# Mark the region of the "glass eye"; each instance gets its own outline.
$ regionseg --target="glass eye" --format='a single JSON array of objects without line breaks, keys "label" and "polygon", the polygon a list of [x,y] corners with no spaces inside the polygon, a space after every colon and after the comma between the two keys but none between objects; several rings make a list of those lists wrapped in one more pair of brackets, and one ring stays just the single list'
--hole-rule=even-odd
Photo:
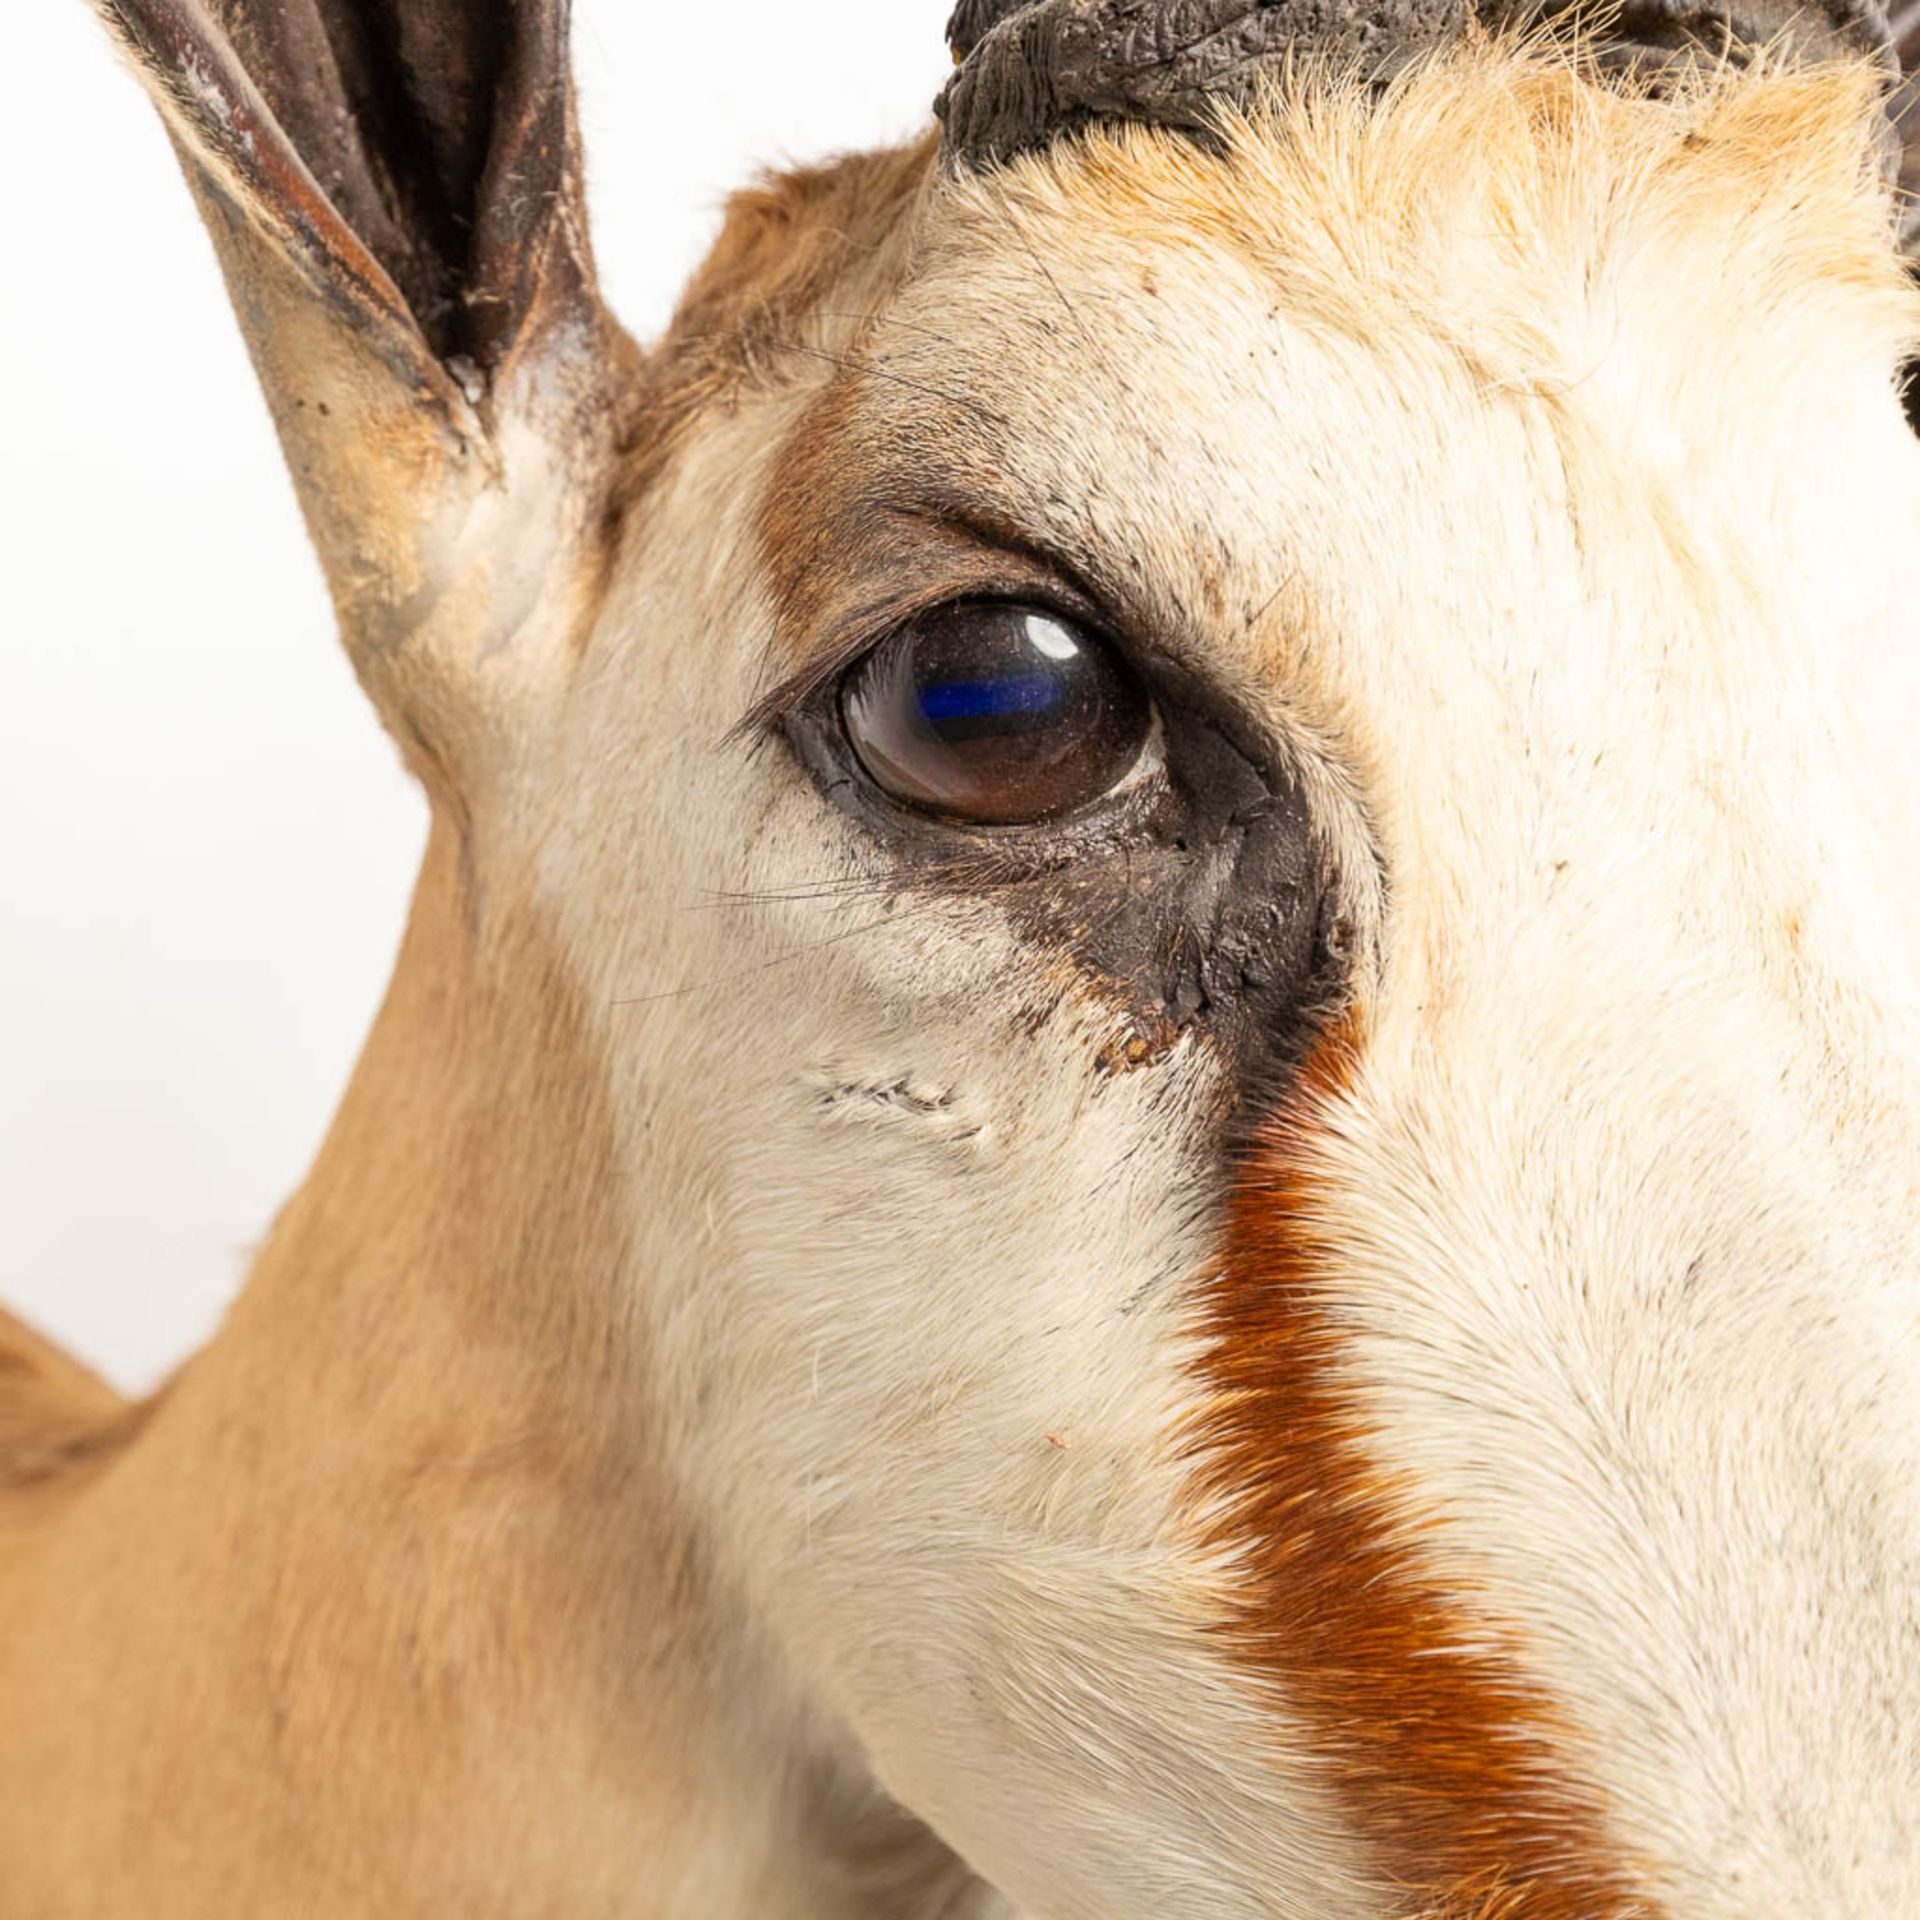
[{"label": "glass eye", "polygon": [[842,718],[848,738],[873,781],[896,799],[930,813],[979,824],[1033,823],[1072,811],[1101,798],[1131,772],[1149,736],[1154,708],[1145,690],[1108,643],[1060,615],[1017,603],[961,601],[926,612],[880,645],[852,670],[842,687]]}]

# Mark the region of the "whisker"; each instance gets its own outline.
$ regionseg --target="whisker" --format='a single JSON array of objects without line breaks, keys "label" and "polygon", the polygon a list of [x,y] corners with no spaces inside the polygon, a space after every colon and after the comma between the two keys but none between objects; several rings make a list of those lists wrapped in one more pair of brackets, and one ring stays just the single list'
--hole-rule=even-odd
[{"label": "whisker", "polygon": [[778,970],[850,940],[880,930],[917,911],[941,904],[937,899],[901,903],[893,911],[817,941],[802,944],[753,967],[746,968],[713,980],[648,994],[616,998],[608,1002],[609,1008],[630,1008],[689,998],[702,993],[721,990]]},{"label": "whisker", "polygon": [[1005,224],[1021,245],[1057,299],[1067,312],[1076,330],[1089,348],[1097,352],[1097,346],[1079,311],[1069,297],[1022,225],[1009,209],[1006,214]]},{"label": "whisker", "polygon": [[841,310],[819,308],[813,310],[819,318],[851,320],[864,326],[873,326],[884,318],[888,327],[916,333],[948,346],[955,344],[957,336],[945,330],[902,319],[882,308],[876,308],[864,313]]},{"label": "whisker", "polygon": [[686,910],[715,910],[734,905],[763,906],[833,902],[898,890],[898,879],[889,875],[854,875],[780,888],[728,890],[708,889],[704,900],[688,903]]}]

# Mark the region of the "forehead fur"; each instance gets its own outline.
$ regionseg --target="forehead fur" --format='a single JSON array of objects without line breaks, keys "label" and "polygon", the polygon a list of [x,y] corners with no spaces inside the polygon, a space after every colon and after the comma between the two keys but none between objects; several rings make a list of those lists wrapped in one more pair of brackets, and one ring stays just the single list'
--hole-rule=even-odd
[{"label": "forehead fur", "polygon": [[1881,176],[1883,77],[1864,65],[1698,71],[1654,101],[1587,79],[1564,49],[1473,44],[1416,68],[1387,90],[1308,63],[1274,85],[1258,109],[1226,118],[1214,143],[1126,124],[1084,132],[990,174],[941,179],[933,139],[768,179],[732,201],[722,236],[652,361],[656,452],[707,405],[737,387],[818,377],[822,351],[858,335],[926,253],[1004,242],[1006,228],[1097,222],[1151,245],[1222,243],[1285,271],[1290,304],[1348,332],[1366,333],[1385,299],[1501,378],[1541,379],[1567,356],[1569,313],[1594,311],[1596,283],[1612,279],[1622,303],[1673,302],[1679,335],[1697,340],[1706,311],[1732,326],[1813,321],[1834,353],[1894,365],[1920,334],[1920,304],[1896,258],[1891,198]]},{"label": "forehead fur", "polygon": [[852,156],[764,179],[730,199],[719,239],[683,295],[666,338],[648,359],[645,415],[648,425],[629,479],[629,493],[643,490],[694,419],[739,388],[808,372],[823,349],[802,334],[808,323],[853,317],[853,309],[879,299],[900,277],[918,206],[930,177],[936,143],[931,133],[901,147]]},{"label": "forehead fur", "polygon": [[1224,120],[1216,147],[1129,125],[1106,129],[962,186],[961,230],[1002,227],[1010,214],[1052,223],[1099,218],[1153,248],[1195,239],[1225,245],[1284,274],[1290,308],[1351,333],[1372,332],[1382,300],[1501,375],[1529,377],[1552,363],[1565,319],[1611,280],[1638,311],[1663,290],[1696,338],[1705,312],[1741,327],[1818,318],[1839,353],[1898,357],[1916,333],[1916,302],[1895,254],[1891,200],[1881,176],[1883,80],[1864,66],[1698,72],[1665,99],[1651,100],[1593,82],[1555,51],[1473,47],[1420,67],[1383,93],[1358,80],[1307,68],[1275,86],[1258,110]]}]

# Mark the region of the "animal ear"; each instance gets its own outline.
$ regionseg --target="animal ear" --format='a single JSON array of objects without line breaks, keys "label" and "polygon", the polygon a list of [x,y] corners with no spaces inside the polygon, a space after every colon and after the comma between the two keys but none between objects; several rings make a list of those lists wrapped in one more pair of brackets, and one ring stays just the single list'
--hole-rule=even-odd
[{"label": "animal ear", "polygon": [[96,0],[160,108],[213,238],[357,667],[402,742],[436,764],[530,671],[568,613],[568,585],[596,531],[626,346],[596,296],[565,42],[568,0]]}]

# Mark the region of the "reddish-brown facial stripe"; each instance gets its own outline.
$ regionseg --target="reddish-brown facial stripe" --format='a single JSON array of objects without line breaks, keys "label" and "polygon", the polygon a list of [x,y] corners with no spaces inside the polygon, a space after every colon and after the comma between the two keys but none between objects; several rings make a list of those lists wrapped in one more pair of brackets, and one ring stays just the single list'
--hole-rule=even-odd
[{"label": "reddish-brown facial stripe", "polygon": [[1304,1149],[1351,1077],[1356,1041],[1346,1032],[1326,1038],[1248,1156],[1233,1202],[1227,1258],[1210,1305],[1215,1339],[1205,1368],[1217,1397],[1207,1423],[1206,1493],[1223,1503],[1228,1543],[1252,1542],[1244,1602],[1228,1625],[1236,1656],[1277,1689],[1324,1757],[1332,1790],[1409,1920],[1651,1920],[1657,1909],[1633,1896],[1624,1863],[1609,1855],[1597,1800],[1559,1758],[1556,1712],[1479,1614],[1469,1616],[1408,1550],[1423,1521],[1409,1482],[1372,1454],[1366,1413],[1340,1367],[1344,1337],[1330,1301],[1338,1260],[1329,1247],[1330,1206]]}]

